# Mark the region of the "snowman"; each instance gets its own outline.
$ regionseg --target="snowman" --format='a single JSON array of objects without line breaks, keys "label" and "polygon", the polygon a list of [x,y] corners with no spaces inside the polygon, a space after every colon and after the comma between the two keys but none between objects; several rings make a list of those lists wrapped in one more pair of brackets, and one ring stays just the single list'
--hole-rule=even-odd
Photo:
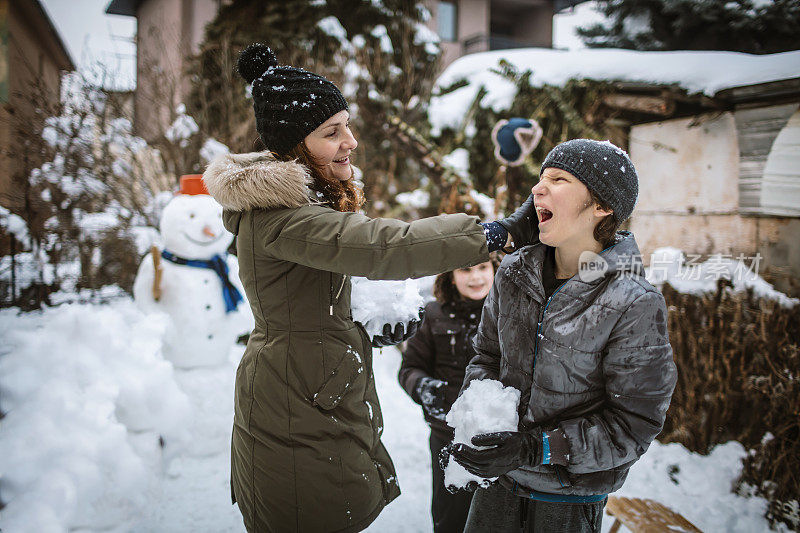
[{"label": "snowman", "polygon": [[179,368],[207,367],[225,363],[231,350],[239,335],[249,332],[253,326],[253,318],[239,279],[237,259],[226,254],[234,236],[223,227],[221,206],[207,192],[200,175],[181,176],[181,190],[165,207],[160,220],[160,231],[164,247],[161,251],[154,247],[142,261],[133,288],[135,302],[146,312],[163,311],[172,319],[164,340],[164,356]]}]

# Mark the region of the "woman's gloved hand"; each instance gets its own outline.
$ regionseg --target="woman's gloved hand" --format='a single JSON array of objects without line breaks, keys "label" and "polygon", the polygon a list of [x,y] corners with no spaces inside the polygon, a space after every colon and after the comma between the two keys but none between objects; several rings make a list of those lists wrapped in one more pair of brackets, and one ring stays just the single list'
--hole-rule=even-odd
[{"label": "woman's gloved hand", "polygon": [[377,348],[396,345],[401,343],[413,336],[418,330],[424,315],[424,310],[420,308],[419,317],[406,323],[399,322],[395,324],[393,329],[391,324],[384,324],[382,334],[373,336],[371,340],[372,346]]},{"label": "woman's gloved hand", "polygon": [[508,217],[496,221],[510,233],[514,241],[514,247],[517,249],[532,243],[538,236],[539,232],[533,194],[531,194],[521,206]]},{"label": "woman's gloved hand", "polygon": [[426,376],[419,379],[415,387],[415,394],[426,413],[430,416],[444,421],[446,415],[445,410],[445,386],[447,383],[438,379]]}]

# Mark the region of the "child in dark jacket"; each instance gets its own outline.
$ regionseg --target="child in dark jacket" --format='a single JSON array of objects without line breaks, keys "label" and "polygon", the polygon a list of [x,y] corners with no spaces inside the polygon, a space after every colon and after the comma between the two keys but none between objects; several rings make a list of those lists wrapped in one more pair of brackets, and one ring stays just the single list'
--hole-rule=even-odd
[{"label": "child in dark jacket", "polygon": [[418,332],[407,343],[398,377],[401,385],[416,403],[422,406],[425,419],[431,428],[430,444],[433,490],[431,509],[435,533],[463,532],[472,496],[471,492],[461,491],[451,495],[444,486],[444,474],[438,462],[439,451],[453,440],[453,430],[445,422],[445,416],[458,395],[468,363],[475,354],[471,341],[477,329],[485,297],[490,291],[498,258],[471,267],[440,274],[433,283],[436,300],[426,305],[424,320]]}]

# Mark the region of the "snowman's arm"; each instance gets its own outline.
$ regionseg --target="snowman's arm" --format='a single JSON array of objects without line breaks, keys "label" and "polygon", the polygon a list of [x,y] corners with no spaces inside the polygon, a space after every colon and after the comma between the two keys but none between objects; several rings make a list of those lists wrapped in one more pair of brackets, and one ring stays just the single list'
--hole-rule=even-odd
[{"label": "snowman's arm", "polygon": [[151,255],[154,268],[154,272],[152,288],[153,298],[157,303],[160,299],[162,294],[161,289],[161,281],[163,270],[160,264],[161,260],[160,252],[156,246],[151,246]]}]

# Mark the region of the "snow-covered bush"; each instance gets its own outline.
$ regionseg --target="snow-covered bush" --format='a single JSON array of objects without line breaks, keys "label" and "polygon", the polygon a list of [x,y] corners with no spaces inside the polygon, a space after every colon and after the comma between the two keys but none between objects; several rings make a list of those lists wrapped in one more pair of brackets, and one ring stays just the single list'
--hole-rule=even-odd
[{"label": "snow-covered bush", "polygon": [[174,120],[159,139],[150,144],[134,134],[131,121],[125,117],[119,96],[104,89],[80,73],[70,73],[63,77],[61,103],[57,113],[44,119],[41,131],[30,131],[26,141],[34,152],[41,153],[46,162],[29,172],[27,192],[30,208],[26,213],[0,212],[0,232],[13,234],[25,250],[15,249],[15,255],[0,258],[0,285],[4,305],[17,305],[25,308],[36,307],[47,300],[48,293],[58,290],[96,289],[112,283],[130,292],[141,256],[157,238],[156,229],[165,193],[177,189],[178,175],[202,170],[202,159],[227,150],[225,146],[199,133],[197,125],[181,104],[174,111]]},{"label": "snow-covered bush", "polygon": [[[661,259],[672,257],[676,268],[665,268],[662,289],[669,312],[669,335],[676,364],[679,369],[677,385],[660,439],[663,442],[679,442],[692,451],[707,454],[717,445],[733,440],[752,450],[744,459],[744,467],[736,488],[739,493],[764,496],[770,503],[767,517],[771,522],[782,521],[798,527],[793,509],[800,491],[800,481],[795,474],[800,450],[800,419],[797,415],[797,407],[800,403],[800,345],[800,315],[797,300],[778,293],[756,275],[728,279],[737,266],[716,260],[686,268],[674,250],[661,250]],[[679,279],[699,273],[699,279]],[[720,278],[718,282],[709,281],[712,273]],[[707,291],[712,283],[717,283],[716,290]]]},{"label": "snow-covered bush", "polygon": [[[133,134],[130,121],[115,116],[108,102],[108,93],[74,72],[64,77],[61,113],[47,119],[41,136],[50,160],[32,171],[29,178],[32,195],[40,200],[40,215],[45,221],[35,234],[33,249],[53,267],[53,282],[63,288],[97,288],[110,282],[129,287],[138,261],[132,230],[134,226],[148,224],[147,211],[156,191],[142,180],[144,159],[140,156],[147,144]],[[78,264],[78,276],[73,278],[57,267],[69,263]]]}]

